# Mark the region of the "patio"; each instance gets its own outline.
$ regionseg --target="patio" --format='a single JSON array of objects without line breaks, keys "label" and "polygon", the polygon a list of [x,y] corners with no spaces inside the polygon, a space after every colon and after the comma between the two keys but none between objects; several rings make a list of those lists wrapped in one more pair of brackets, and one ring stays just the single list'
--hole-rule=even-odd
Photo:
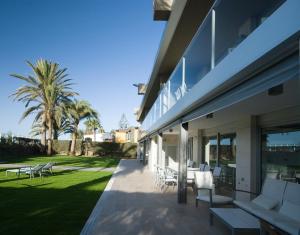
[{"label": "patio", "polygon": [[209,220],[208,205],[199,202],[199,207],[195,208],[194,196],[192,190],[188,191],[188,204],[177,204],[177,192],[170,187],[168,191],[163,193],[154,184],[154,175],[149,170],[136,160],[121,160],[121,161],[114,175],[108,184],[106,189],[100,198],[81,233],[82,235],[87,234],[91,235],[98,234],[183,234],[187,235],[192,234],[211,234],[215,235],[222,234],[230,234],[229,230],[216,219],[213,227],[209,225]]}]

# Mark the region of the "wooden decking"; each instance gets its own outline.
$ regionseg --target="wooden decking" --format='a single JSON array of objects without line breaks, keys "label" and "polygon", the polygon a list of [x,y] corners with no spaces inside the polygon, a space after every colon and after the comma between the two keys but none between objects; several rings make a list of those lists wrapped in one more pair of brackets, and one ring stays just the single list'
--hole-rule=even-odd
[{"label": "wooden decking", "polygon": [[82,235],[111,234],[138,234],[142,235],[155,234],[189,235],[192,234],[215,235],[223,235],[230,234],[230,231],[223,225],[216,220],[212,228],[209,224],[208,205],[200,203],[199,207],[195,209],[193,193],[189,191],[188,204],[177,204],[177,198],[176,191],[171,189],[164,193],[155,187],[154,182],[154,175],[145,167],[135,160],[122,160],[110,181],[105,191],[100,198],[81,233]]}]

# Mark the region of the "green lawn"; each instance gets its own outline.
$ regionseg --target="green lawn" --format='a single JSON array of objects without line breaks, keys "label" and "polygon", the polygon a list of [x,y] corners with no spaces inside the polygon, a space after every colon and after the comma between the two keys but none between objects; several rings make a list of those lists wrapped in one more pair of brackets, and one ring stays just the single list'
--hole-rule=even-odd
[{"label": "green lawn", "polygon": [[79,234],[87,219],[111,176],[111,172],[93,172],[71,171],[65,171],[55,172],[53,176],[44,177],[42,180],[40,178],[28,179],[28,176],[21,176],[19,179],[12,173],[6,178],[4,169],[0,169],[0,219],[1,223],[0,230],[0,234],[46,234],[69,234]]},{"label": "green lawn", "polygon": [[89,167],[116,167],[119,161],[119,158],[115,157],[85,157],[63,156],[55,155],[53,156],[26,156],[17,158],[15,157],[1,157],[1,160],[6,163],[13,163],[20,164],[35,165],[40,163],[55,162],[57,166],[58,165],[76,166]]}]

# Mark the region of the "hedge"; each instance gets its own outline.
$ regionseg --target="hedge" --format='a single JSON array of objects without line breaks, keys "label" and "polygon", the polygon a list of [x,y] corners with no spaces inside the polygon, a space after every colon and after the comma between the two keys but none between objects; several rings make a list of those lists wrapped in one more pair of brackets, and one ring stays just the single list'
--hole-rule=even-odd
[{"label": "hedge", "polygon": [[41,145],[40,141],[35,139],[22,138],[14,137],[13,139],[7,138],[1,138],[0,145],[0,158],[7,157],[7,156],[12,157],[23,155],[33,155],[44,154],[45,152],[45,147]]},{"label": "hedge", "polygon": [[[70,153],[71,145],[71,140],[53,140],[53,149],[54,153],[59,154],[66,155]],[[76,155],[82,155],[83,151],[83,141],[81,140],[77,140],[76,143],[75,147],[75,151]]]},{"label": "hedge", "polygon": [[[112,156],[130,158],[136,158],[137,144],[133,143],[119,143],[103,142],[103,143],[87,141],[77,140],[75,148],[76,155],[97,156]],[[45,154],[45,147],[41,145],[39,141],[35,140],[26,139],[25,138],[12,141],[6,141],[2,140],[0,143],[0,158],[6,156],[36,155]],[[66,155],[70,153],[71,141],[69,140],[53,140],[53,150],[54,154]]]}]

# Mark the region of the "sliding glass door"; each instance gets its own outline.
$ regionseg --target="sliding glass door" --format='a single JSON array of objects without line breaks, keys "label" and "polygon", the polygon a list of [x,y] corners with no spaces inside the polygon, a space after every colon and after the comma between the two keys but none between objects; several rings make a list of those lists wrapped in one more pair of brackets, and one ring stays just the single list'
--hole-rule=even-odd
[{"label": "sliding glass door", "polygon": [[300,125],[293,125],[295,126],[276,127],[268,129],[263,130],[262,137],[262,181],[266,177],[294,182],[300,182]]}]

